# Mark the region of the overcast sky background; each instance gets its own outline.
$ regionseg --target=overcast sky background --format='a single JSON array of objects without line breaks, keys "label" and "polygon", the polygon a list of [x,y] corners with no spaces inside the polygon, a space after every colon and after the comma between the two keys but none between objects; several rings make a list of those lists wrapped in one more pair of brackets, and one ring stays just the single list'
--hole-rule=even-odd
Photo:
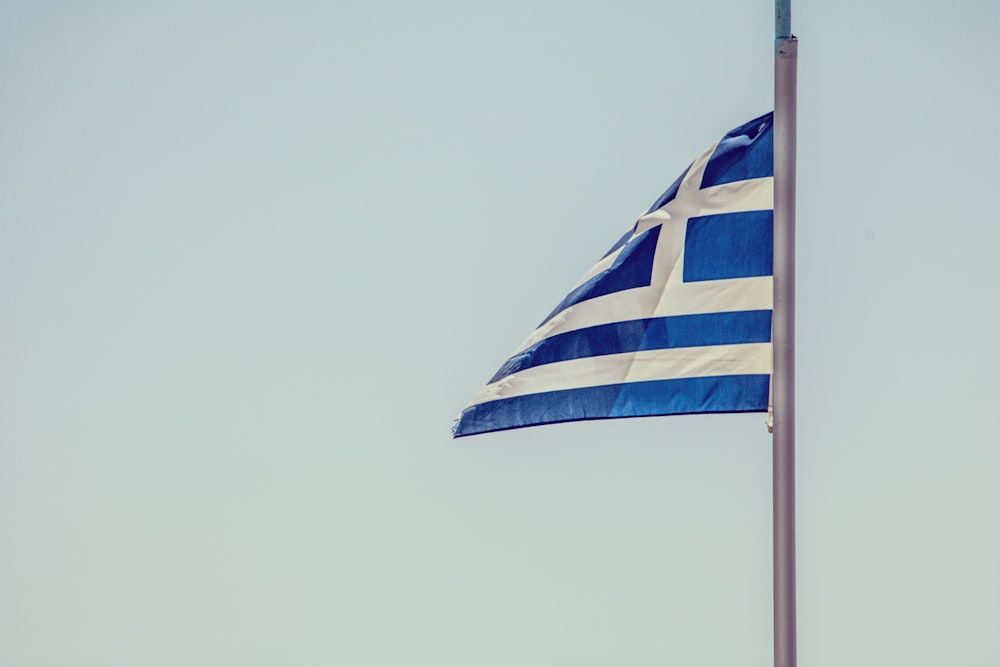
[{"label": "overcast sky background", "polygon": [[[452,441],[451,421],[527,334],[695,156],[730,129],[772,108],[773,6],[764,0],[685,2],[4,2],[0,13],[0,664],[13,667],[366,666],[500,667],[704,665],[764,667],[772,662],[770,443],[762,414],[657,418],[549,426]],[[798,252],[798,489],[799,663],[805,666],[995,666],[1000,658],[1000,388],[998,246],[1000,4],[971,1],[845,2],[795,2],[792,25],[800,40]]]}]

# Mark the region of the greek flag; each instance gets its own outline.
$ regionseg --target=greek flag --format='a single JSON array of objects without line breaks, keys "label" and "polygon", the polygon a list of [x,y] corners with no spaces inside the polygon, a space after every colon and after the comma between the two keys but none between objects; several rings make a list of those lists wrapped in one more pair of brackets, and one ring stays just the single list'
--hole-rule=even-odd
[{"label": "greek flag", "polygon": [[734,129],[694,161],[638,221],[579,282],[497,372],[461,414],[453,432],[456,437],[528,426],[577,420],[677,414],[764,411],[768,408],[771,362],[773,170],[773,114],[769,113]]}]

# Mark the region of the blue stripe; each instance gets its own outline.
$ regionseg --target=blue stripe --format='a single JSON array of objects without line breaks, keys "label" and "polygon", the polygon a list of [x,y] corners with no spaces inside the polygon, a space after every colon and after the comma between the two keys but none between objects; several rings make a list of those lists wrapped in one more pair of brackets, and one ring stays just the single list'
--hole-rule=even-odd
[{"label": "blue stripe", "polygon": [[770,375],[732,375],[651,381],[555,391],[508,398],[471,406],[464,411],[454,429],[455,437],[536,425],[581,420],[677,414],[767,411]]},{"label": "blue stripe", "polygon": [[657,349],[771,342],[771,310],[752,310],[643,319],[611,323],[558,334],[544,339],[508,359],[490,381],[492,383],[508,375],[530,368],[556,362],[589,357]]},{"label": "blue stripe", "polygon": [[701,185],[702,188],[738,181],[773,176],[773,113],[768,113],[731,131],[721,140],[706,166]]},{"label": "blue stripe", "polygon": [[653,263],[661,227],[658,225],[630,239],[609,268],[592,277],[567,295],[542,323],[547,321],[560,312],[577,303],[598,297],[638,287],[648,286],[651,281]]},{"label": "blue stripe", "polygon": [[763,210],[693,217],[688,220],[685,238],[683,269],[683,281],[688,282],[762,276],[772,275],[773,257],[773,211]]}]

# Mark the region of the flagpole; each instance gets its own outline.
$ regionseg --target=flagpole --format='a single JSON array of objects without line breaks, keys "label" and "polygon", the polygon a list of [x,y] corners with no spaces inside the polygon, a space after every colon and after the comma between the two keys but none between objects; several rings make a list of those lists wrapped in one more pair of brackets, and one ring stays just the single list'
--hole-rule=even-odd
[{"label": "flagpole", "polygon": [[775,35],[774,216],[774,243],[773,266],[774,283],[773,326],[773,501],[774,667],[796,667],[795,522],[795,405],[794,377],[795,335],[795,217],[797,40],[791,32],[790,0],[775,0]]}]

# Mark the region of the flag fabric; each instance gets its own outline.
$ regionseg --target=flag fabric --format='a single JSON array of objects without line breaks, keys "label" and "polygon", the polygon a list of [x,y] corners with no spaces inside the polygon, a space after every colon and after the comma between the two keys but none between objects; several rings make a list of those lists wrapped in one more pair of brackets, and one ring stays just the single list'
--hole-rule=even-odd
[{"label": "flag fabric", "polygon": [[734,129],[694,161],[638,221],[575,286],[464,409],[453,430],[455,437],[521,427],[577,420],[677,414],[766,411],[769,401],[771,354],[773,193],[773,114],[769,113]]}]

